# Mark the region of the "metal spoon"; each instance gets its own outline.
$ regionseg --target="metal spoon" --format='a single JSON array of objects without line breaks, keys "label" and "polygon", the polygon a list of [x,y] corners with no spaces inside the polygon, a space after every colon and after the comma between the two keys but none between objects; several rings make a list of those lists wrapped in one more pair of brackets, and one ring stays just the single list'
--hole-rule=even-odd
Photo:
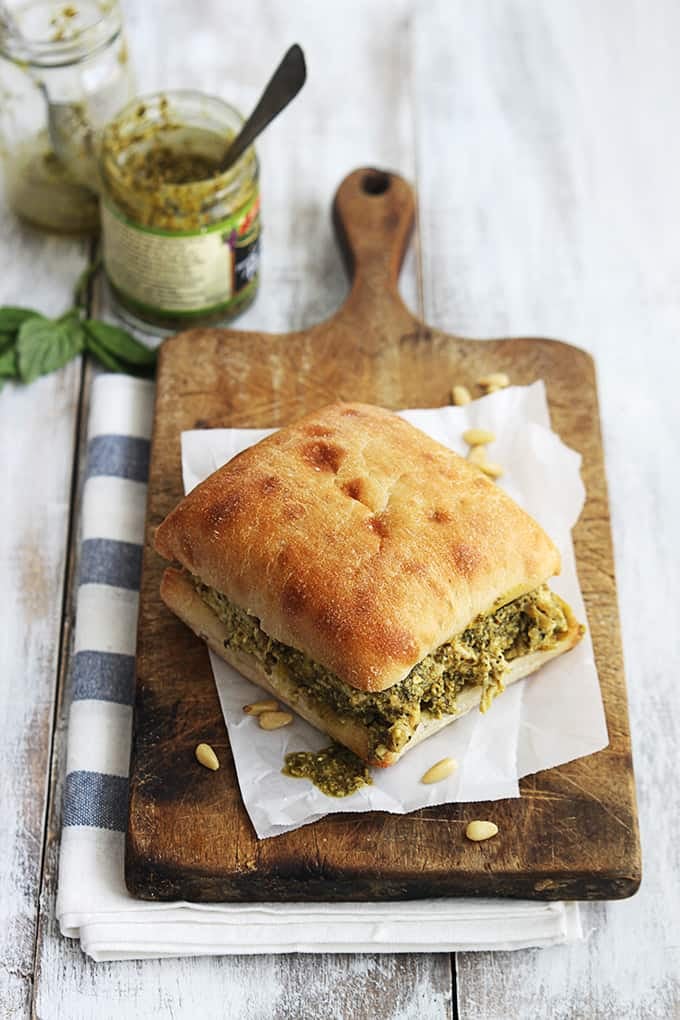
[{"label": "metal spoon", "polygon": [[303,52],[299,44],[294,44],[286,53],[267,85],[257,105],[228,149],[220,167],[220,172],[224,172],[231,167],[269,124],[291,101],[299,92],[306,80],[306,66]]}]

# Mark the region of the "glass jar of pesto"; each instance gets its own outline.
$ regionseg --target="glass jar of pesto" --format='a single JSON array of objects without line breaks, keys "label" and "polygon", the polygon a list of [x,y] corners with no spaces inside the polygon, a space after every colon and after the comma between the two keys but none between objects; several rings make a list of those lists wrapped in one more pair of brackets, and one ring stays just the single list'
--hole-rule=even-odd
[{"label": "glass jar of pesto", "polygon": [[102,252],[105,271],[122,317],[133,324],[163,332],[196,325],[227,322],[253,301],[259,281],[260,229],[259,166],[252,146],[226,173],[220,168],[229,144],[244,122],[240,114],[221,99],[192,91],[173,91],[151,95],[130,103],[105,130],[102,143],[101,178]]}]

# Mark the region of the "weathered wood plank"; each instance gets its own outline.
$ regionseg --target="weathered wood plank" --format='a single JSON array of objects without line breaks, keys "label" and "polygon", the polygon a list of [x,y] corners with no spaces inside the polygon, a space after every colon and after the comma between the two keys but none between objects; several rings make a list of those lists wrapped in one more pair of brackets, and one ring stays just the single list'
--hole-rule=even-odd
[{"label": "weathered wood plank", "polygon": [[[410,98],[408,2],[382,0],[368,7],[358,1],[333,9],[323,5],[295,8],[282,0],[240,7],[237,18],[217,1],[201,5],[200,22],[192,5],[160,1],[137,4],[126,3],[131,44],[141,91],[180,86],[201,88],[222,94],[244,109],[251,105],[286,45],[298,39],[304,47],[309,64],[309,82],[299,99],[258,146],[262,162],[265,235],[262,291],[254,307],[238,322],[245,328],[280,330],[304,326],[332,312],[348,291],[328,215],[329,200],[342,174],[358,163],[375,162],[414,177]],[[73,1020],[137,1017],[237,1016],[246,1020],[356,1016],[378,1020],[396,1017],[441,1020],[453,1016],[450,956],[210,958],[96,965],[83,956],[77,944],[60,938],[54,917],[68,695],[65,691],[59,709],[36,982],[35,1014],[42,1018],[63,1016]],[[419,308],[415,255],[409,256],[402,275],[402,292],[412,308]]]},{"label": "weathered wood plank", "polygon": [[[2,638],[0,645],[0,717],[3,737],[0,743],[0,874],[0,1012],[5,1016],[22,1015],[31,998],[49,764],[60,639],[65,562],[69,524],[74,437],[81,377],[80,361],[27,387],[8,383],[0,394],[0,460],[3,484],[0,494],[0,589],[3,593]],[[25,304],[50,314],[67,309],[74,283],[85,262],[86,246],[79,242],[49,238],[23,227],[2,203],[0,207],[0,304]]]},{"label": "weathered wood plank", "polygon": [[578,1017],[667,1017],[680,1015],[680,959],[677,934],[680,899],[677,824],[680,802],[674,776],[678,728],[671,706],[677,703],[676,669],[678,584],[677,473],[666,468],[680,459],[678,404],[673,390],[680,368],[676,233],[680,215],[680,144],[676,130],[680,12],[670,0],[654,5],[577,2],[563,6],[516,2],[462,7],[441,2],[420,10],[415,37],[416,114],[426,318],[444,328],[484,335],[512,332],[557,336],[589,349],[597,358],[614,534],[643,843],[642,891],[628,902],[585,906],[584,927],[593,933],[586,944],[539,952],[458,955],[458,1005],[461,1018],[525,1016]]},{"label": "weathered wood plank", "polygon": [[36,1014],[41,1019],[67,1015],[69,1020],[118,1020],[122,1017],[143,1017],[157,1020],[195,1020],[196,1016],[235,1018],[239,1020],[347,1020],[449,1020],[452,1016],[450,957],[446,953],[435,956],[304,956],[205,957],[196,959],[158,960],[121,964],[94,964],[75,949],[64,958],[60,979],[69,990],[69,1013],[58,1013],[57,998],[47,999],[42,991]]}]

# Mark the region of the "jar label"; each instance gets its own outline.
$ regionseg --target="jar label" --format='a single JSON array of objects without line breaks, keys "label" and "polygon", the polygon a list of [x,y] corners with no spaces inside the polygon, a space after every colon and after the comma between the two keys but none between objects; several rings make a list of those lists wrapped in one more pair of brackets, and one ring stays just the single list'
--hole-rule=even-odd
[{"label": "jar label", "polygon": [[259,269],[259,196],[255,197],[233,216],[200,231],[172,233],[134,224],[104,199],[101,207],[103,260],[107,275],[116,290],[142,309],[159,314],[184,315],[188,318],[226,310],[239,299],[241,291],[257,280]]}]

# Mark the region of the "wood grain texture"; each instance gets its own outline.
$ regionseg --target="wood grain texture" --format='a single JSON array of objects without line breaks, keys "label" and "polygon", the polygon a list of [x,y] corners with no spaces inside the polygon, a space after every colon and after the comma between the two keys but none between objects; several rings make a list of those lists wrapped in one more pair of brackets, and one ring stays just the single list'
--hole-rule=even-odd
[{"label": "wood grain texture", "polygon": [[453,1020],[451,959],[449,955],[326,955],[234,956],[155,960],[99,965],[82,956],[75,945],[64,956],[60,979],[62,986],[41,984],[35,1013],[41,1020],[59,1016],[58,1005],[68,1003],[68,1020],[118,1020],[122,1017],[168,1020],[196,1020],[197,1016],[230,1020],[348,1020]]},{"label": "wood grain texture", "polygon": [[[0,501],[0,588],[3,594],[2,637],[0,644],[0,714],[3,736],[0,749],[0,1014],[15,1017],[28,1010],[31,998],[49,766],[69,520],[75,427],[79,396],[81,369],[79,360],[64,371],[39,380],[29,388],[7,383],[0,395],[0,463],[2,470]],[[66,309],[73,284],[84,264],[86,250],[79,242],[49,239],[25,228],[0,204],[1,267],[0,272],[0,304],[27,304],[53,315]]]},{"label": "wood grain texture", "polygon": [[[620,898],[637,890],[640,872],[634,788],[594,371],[588,354],[566,345],[534,338],[479,342],[455,338],[423,325],[398,298],[395,285],[415,213],[412,192],[402,177],[360,169],[343,181],[334,201],[334,218],[353,281],[348,300],[334,317],[306,331],[281,335],[198,329],[167,340],[161,349],[150,473],[147,532],[141,591],[125,880],[133,894],[150,899],[392,899],[439,895],[499,895],[544,898]],[[524,780],[521,799],[477,806],[445,805],[403,816],[374,813],[346,818],[336,815],[271,840],[257,841],[243,807],[205,647],[161,604],[158,588],[164,564],[150,545],[155,528],[181,497],[179,439],[182,429],[219,426],[278,426],[333,399],[360,400],[396,407],[445,405],[453,379],[469,385],[492,369],[505,370],[517,384],[544,378],[557,433],[582,454],[587,503],[575,532],[575,547],[607,714],[610,746],[600,753]],[[480,849],[463,838],[466,819],[491,815],[507,837]],[[213,775],[198,775],[190,762],[198,739],[211,743],[225,767]]]},{"label": "wood grain texture", "polygon": [[673,780],[679,738],[676,607],[679,599],[677,510],[680,494],[675,465],[680,462],[680,412],[676,381],[680,375],[680,295],[677,287],[680,153],[676,99],[679,87],[680,8],[670,0],[654,4],[580,0],[562,6],[512,0],[470,8],[434,1],[414,19],[414,83],[425,317],[439,326],[490,335],[517,330],[566,337],[596,357],[636,771],[644,867],[640,892],[629,901],[581,906],[588,942],[541,952],[457,955],[458,1010],[462,1018],[552,1017],[558,1020],[615,1017],[680,1017],[680,953],[677,918],[680,914],[679,791]]}]

